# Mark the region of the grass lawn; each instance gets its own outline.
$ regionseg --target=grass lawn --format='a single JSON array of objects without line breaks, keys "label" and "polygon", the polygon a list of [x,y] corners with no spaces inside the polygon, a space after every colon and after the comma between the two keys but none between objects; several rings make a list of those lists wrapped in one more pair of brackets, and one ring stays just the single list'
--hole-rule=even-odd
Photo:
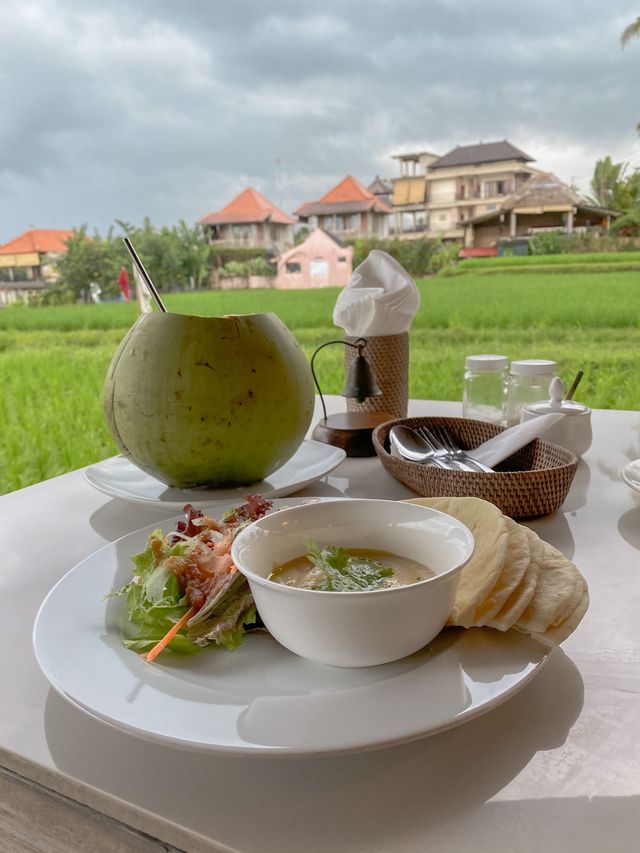
[{"label": "grass lawn", "polygon": [[[595,408],[637,409],[640,405],[640,282],[636,273],[616,269],[614,263],[608,272],[542,272],[532,263],[528,269],[492,276],[471,267],[456,277],[441,276],[419,282],[423,302],[411,330],[410,393],[413,397],[460,400],[464,356],[473,353],[499,352],[513,359],[530,357],[553,358],[559,362],[561,374],[568,382],[580,368],[586,372],[578,397]],[[117,452],[103,424],[101,404],[102,382],[116,345],[137,316],[135,305],[113,304],[43,308],[11,308],[0,311],[0,374],[4,378],[0,405],[0,494],[93,462]],[[204,315],[276,311],[295,333],[309,356],[321,342],[341,335],[330,319],[339,289],[308,291],[262,291],[208,292],[165,296],[170,311]],[[323,391],[339,393],[343,380],[341,347],[325,349],[315,362]]]}]

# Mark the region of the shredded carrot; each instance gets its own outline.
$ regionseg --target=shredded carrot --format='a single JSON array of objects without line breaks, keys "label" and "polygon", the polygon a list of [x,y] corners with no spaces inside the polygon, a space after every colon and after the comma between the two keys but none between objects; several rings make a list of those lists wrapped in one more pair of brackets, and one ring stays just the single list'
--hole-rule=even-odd
[{"label": "shredded carrot", "polygon": [[147,662],[151,664],[170,642],[176,634],[197,611],[196,606],[191,606],[189,610],[178,620],[161,640],[144,656]]}]

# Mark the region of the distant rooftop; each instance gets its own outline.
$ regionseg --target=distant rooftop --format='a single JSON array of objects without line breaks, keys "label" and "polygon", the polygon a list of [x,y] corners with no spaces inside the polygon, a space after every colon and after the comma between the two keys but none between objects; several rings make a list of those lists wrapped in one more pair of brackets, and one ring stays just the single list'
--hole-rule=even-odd
[{"label": "distant rooftop", "polygon": [[423,157],[429,157],[439,159],[441,156],[429,151],[418,151],[420,152],[404,153],[391,155],[392,159],[395,159],[407,161],[419,161]]},{"label": "distant rooftop", "polygon": [[348,175],[317,201],[306,202],[294,212],[301,218],[306,218],[312,215],[328,215],[336,213],[356,213],[371,210],[382,213],[392,213],[391,208],[354,178]]},{"label": "distant rooftop", "polygon": [[16,254],[37,253],[41,254],[52,253],[64,253],[68,250],[65,243],[73,234],[73,230],[32,229],[0,247],[0,254]]},{"label": "distant rooftop", "polygon": [[430,165],[430,170],[506,161],[532,162],[534,159],[516,147],[506,140],[465,146],[458,146]]},{"label": "distant rooftop", "polygon": [[198,220],[199,224],[213,225],[230,224],[259,223],[267,221],[279,224],[290,225],[295,224],[295,220],[290,217],[254,189],[249,187],[236,196],[231,202],[217,212],[210,213]]},{"label": "distant rooftop", "polygon": [[376,177],[368,187],[367,190],[375,195],[391,194],[393,188],[392,184],[376,175]]}]

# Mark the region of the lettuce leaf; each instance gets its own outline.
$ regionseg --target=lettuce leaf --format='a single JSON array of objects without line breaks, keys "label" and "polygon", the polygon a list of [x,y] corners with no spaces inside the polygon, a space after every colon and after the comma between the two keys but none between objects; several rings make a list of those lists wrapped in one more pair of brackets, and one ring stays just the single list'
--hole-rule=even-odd
[{"label": "lettuce leaf", "polygon": [[[166,568],[166,557],[183,555],[195,546],[192,541],[180,540],[172,545],[167,545],[159,528],[151,533],[144,551],[132,556],[134,574],[130,582],[112,594],[126,597],[126,606],[121,627],[125,648],[141,653],[149,652],[190,608],[187,597],[181,592],[177,577]],[[196,626],[184,628],[173,637],[166,648],[177,654],[190,654],[211,643],[231,649],[236,648],[241,642],[247,627],[255,623],[257,619],[256,609],[246,580],[240,573],[204,620]]]},{"label": "lettuce leaf", "polygon": [[[144,552],[131,556],[135,567],[133,579],[116,594],[126,595],[127,610],[122,628],[124,646],[140,653],[151,650],[189,609],[189,604],[185,595],[181,593],[177,578],[165,568],[165,559],[170,556],[181,556],[191,545],[184,539],[169,547],[164,541],[160,529],[151,532]],[[194,653],[199,647],[179,632],[166,647],[179,654]]]}]

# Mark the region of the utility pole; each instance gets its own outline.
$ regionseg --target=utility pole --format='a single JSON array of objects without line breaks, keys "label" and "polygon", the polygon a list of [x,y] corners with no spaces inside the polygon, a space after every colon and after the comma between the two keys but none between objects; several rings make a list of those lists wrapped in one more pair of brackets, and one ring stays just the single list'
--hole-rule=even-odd
[{"label": "utility pole", "polygon": [[283,192],[282,169],[282,162],[280,157],[278,156],[275,161],[276,165],[276,198],[278,207],[283,208]]}]

